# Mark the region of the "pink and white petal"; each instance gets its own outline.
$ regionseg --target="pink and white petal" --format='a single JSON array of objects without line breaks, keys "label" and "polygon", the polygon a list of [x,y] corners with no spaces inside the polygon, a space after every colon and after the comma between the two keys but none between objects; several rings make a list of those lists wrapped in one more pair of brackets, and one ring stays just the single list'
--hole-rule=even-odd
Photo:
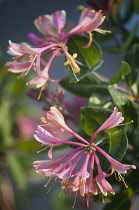
[{"label": "pink and white petal", "polygon": [[101,191],[104,196],[107,196],[107,192],[109,192],[113,194],[114,196],[115,193],[113,189],[110,184],[106,181],[105,176],[103,176],[97,175],[96,177],[96,181]]},{"label": "pink and white petal", "polygon": [[38,169],[38,171],[41,170],[49,170],[55,168],[53,167],[58,167],[60,163],[61,162],[56,161],[44,160],[39,160],[41,161],[37,161],[33,162],[33,164],[37,171]]},{"label": "pink and white petal", "polygon": [[122,122],[123,122],[124,118],[123,116],[122,118],[122,113],[120,112],[118,112],[118,108],[115,107],[112,114],[110,116],[100,127],[94,134],[91,139],[91,143],[93,142],[98,133],[102,131],[102,130],[109,129],[110,129],[117,126]]},{"label": "pink and white petal", "polygon": [[48,158],[51,159],[52,159],[52,150],[54,145],[52,145],[49,150],[48,153]]},{"label": "pink and white petal", "polygon": [[40,44],[46,41],[44,40],[46,39],[42,39],[38,37],[34,34],[32,33],[28,33],[28,35],[27,35],[30,40],[35,44]]},{"label": "pink and white petal", "polygon": [[8,52],[7,50],[7,52],[12,55],[16,56],[20,56],[24,54],[21,52],[20,51],[20,46],[21,44],[14,43],[9,40]]},{"label": "pink and white petal", "polygon": [[119,162],[110,156],[103,150],[99,147],[95,145],[94,144],[95,149],[99,151],[102,155],[104,155],[106,159],[110,162],[112,168],[116,171],[120,173],[127,173],[127,170],[132,169],[130,168],[135,169],[136,169],[136,166],[134,165],[123,164]]},{"label": "pink and white petal", "polygon": [[54,32],[53,34],[53,29],[52,16],[50,15],[41,15],[43,16],[39,16],[38,19],[35,20],[34,23],[36,27],[42,34],[46,35],[50,35],[55,37]]},{"label": "pink and white petal", "polygon": [[29,61],[25,61],[23,62],[18,63],[16,62],[7,62],[6,64],[8,67],[9,68],[8,71],[15,73],[19,73],[24,72],[28,70],[30,66],[31,65]]},{"label": "pink and white petal", "polygon": [[83,177],[88,178],[90,175],[87,170],[88,164],[90,158],[90,154],[88,152],[83,163],[81,167],[81,168],[76,175],[80,176],[78,177]]},{"label": "pink and white petal", "polygon": [[42,77],[37,77],[39,76],[36,77],[30,81],[25,84],[28,85],[36,85],[36,88],[40,88],[41,87],[47,82],[48,78]]},{"label": "pink and white petal", "polygon": [[53,19],[53,23],[54,27],[58,30],[58,34],[60,34],[62,29],[64,28],[66,21],[66,13],[63,9],[62,11],[57,11],[52,14]]}]

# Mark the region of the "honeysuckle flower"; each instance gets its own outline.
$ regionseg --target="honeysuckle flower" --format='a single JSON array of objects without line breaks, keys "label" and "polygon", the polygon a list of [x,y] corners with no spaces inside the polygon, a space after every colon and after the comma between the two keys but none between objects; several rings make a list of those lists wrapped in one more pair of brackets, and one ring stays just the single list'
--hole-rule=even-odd
[{"label": "honeysuckle flower", "polygon": [[[15,56],[14,59],[16,60],[13,62],[7,62],[8,71],[15,73],[22,73],[21,76],[25,76],[31,68],[35,71],[36,75],[31,81],[27,82],[27,85],[34,85],[38,88],[41,88],[41,92],[45,87],[46,89],[46,84],[48,80],[55,82],[59,82],[61,79],[54,80],[49,77],[51,64],[54,58],[63,54],[65,55],[67,60],[63,65],[70,65],[71,68],[78,82],[79,81],[75,74],[80,72],[80,68],[77,61],[75,59],[78,57],[76,52],[72,55],[68,52],[66,44],[69,37],[75,34],[79,33],[88,32],[89,34],[90,40],[85,47],[89,47],[92,41],[91,32],[93,31],[97,31],[101,33],[109,32],[98,28],[101,25],[105,18],[101,11],[97,12],[87,7],[82,13],[78,24],[66,33],[65,31],[66,19],[66,12],[63,10],[54,12],[50,15],[43,15],[38,17],[34,22],[36,27],[42,34],[46,36],[44,39],[36,36],[35,34],[31,33],[28,34],[28,38],[37,46],[31,46],[26,43],[22,43],[18,44],[10,42],[9,40],[8,53]],[[47,56],[47,55],[51,55],[47,62],[43,58]]]},{"label": "honeysuckle flower", "polygon": [[[61,183],[61,187],[65,192],[66,197],[68,196],[68,192],[71,188],[71,190],[76,193],[79,191],[81,196],[88,196],[88,204],[89,202],[89,194],[97,195],[99,191],[106,197],[108,192],[115,194],[114,190],[108,182],[106,178],[112,175],[115,170],[118,174],[119,180],[125,181],[121,174],[127,173],[127,170],[136,168],[135,165],[122,164],[110,156],[102,149],[98,145],[99,143],[96,144],[93,142],[97,134],[103,130],[112,128],[118,126],[124,119],[121,112],[118,112],[118,108],[115,108],[110,116],[100,127],[93,135],[89,142],[73,131],[67,126],[61,113],[54,107],[52,107],[42,120],[56,127],[64,130],[68,132],[78,139],[79,142],[61,140],[57,138],[50,134],[42,128],[40,126],[36,131],[34,137],[35,139],[44,145],[49,145],[53,147],[59,144],[65,144],[74,145],[77,147],[56,160],[52,160],[34,161],[34,166],[38,173],[43,173],[47,177],[51,179],[53,177],[62,179]],[[100,153],[108,160],[111,166],[111,173],[106,173],[102,171],[101,164],[97,155],[96,151]],[[52,149],[48,153],[48,158],[52,159]],[[94,162],[97,169],[97,174],[94,173]]]}]

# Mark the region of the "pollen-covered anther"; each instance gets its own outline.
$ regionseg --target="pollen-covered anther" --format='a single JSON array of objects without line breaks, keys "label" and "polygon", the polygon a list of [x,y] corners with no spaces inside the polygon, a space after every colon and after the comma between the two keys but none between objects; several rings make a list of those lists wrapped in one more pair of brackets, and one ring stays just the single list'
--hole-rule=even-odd
[{"label": "pollen-covered anther", "polygon": [[61,188],[62,190],[66,189],[66,185],[62,185]]},{"label": "pollen-covered anther", "polygon": [[72,69],[74,72],[75,73],[79,73],[80,72],[80,68],[77,64],[74,59],[77,57],[77,53],[74,53],[73,56],[72,56],[63,64],[66,65],[70,65]]},{"label": "pollen-covered anther", "polygon": [[72,187],[72,192],[74,192],[78,191],[79,188],[75,187],[73,189]]}]

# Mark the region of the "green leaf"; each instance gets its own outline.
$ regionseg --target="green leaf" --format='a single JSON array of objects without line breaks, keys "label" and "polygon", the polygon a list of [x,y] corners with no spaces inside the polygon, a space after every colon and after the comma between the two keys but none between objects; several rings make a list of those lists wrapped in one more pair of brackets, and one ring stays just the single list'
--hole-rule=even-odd
[{"label": "green leaf", "polygon": [[124,114],[125,114],[126,118],[128,121],[128,122],[132,121],[134,122],[130,124],[130,126],[135,128],[139,126],[139,105],[136,103],[130,100],[128,100],[126,104],[122,106]]},{"label": "green leaf", "polygon": [[[67,44],[68,48],[68,52],[72,55],[75,53],[77,53],[78,57],[77,58],[78,61],[84,65],[80,65],[80,69],[81,69],[79,73],[77,74],[76,75],[79,80],[80,80],[92,72],[99,68],[102,64],[103,63],[102,58],[102,54],[99,46],[96,41],[93,40],[93,41],[90,47],[86,48],[82,48],[87,44],[89,40],[87,36],[82,35],[78,34],[77,34],[70,37]],[[72,73],[72,78],[69,80],[72,82],[77,82],[77,80],[73,74]]]},{"label": "green leaf", "polygon": [[122,61],[121,66],[114,78],[109,82],[109,85],[112,85],[118,83],[122,77],[130,73],[130,67],[128,63],[124,61]]},{"label": "green leaf", "polygon": [[8,167],[15,182],[20,190],[25,190],[26,188],[26,179],[25,174],[21,165],[19,161],[17,156],[14,154],[9,154],[7,158],[7,161]]},{"label": "green leaf", "polygon": [[115,106],[119,107],[120,109],[121,105],[124,105],[127,101],[128,100],[130,99],[128,95],[125,93],[118,90],[111,86],[109,86],[108,89],[111,96],[113,102]]},{"label": "green leaf", "polygon": [[134,149],[136,149],[134,150],[133,151],[134,155],[136,155],[135,150],[136,150],[137,153],[139,153],[139,129],[128,129],[127,133],[129,142],[132,146],[133,144]]},{"label": "green leaf", "polygon": [[139,1],[137,0],[133,0],[134,11],[135,10],[139,15]]},{"label": "green leaf", "polygon": [[86,132],[89,136],[92,136],[96,130],[101,126],[99,125],[102,125],[105,120],[109,117],[112,112],[111,110],[106,109],[102,107],[82,107],[81,110],[81,117],[83,122],[84,128]]},{"label": "green leaf", "polygon": [[134,27],[132,31],[130,32],[129,33],[129,34],[123,45],[121,49],[122,49],[122,52],[126,51],[130,46],[132,43],[135,37],[136,33],[138,29],[138,22],[137,22]]},{"label": "green leaf", "polygon": [[77,83],[70,83],[71,77],[72,77],[71,75],[63,79],[60,83],[64,88],[73,93],[79,96],[85,97],[89,97],[93,94],[91,93],[96,93],[102,95],[107,95],[109,94],[107,88],[108,87],[104,84],[103,84],[91,74],[90,75],[86,77]]},{"label": "green leaf", "polygon": [[131,67],[131,74],[126,76],[125,78],[128,85],[130,89],[132,89],[132,85],[138,83],[139,79],[139,64],[138,60],[139,50],[139,44],[134,44],[130,50],[126,53],[125,58],[127,62],[128,62]]},{"label": "green leaf", "polygon": [[118,130],[112,133],[111,134],[111,130],[108,130],[109,136],[110,136],[110,140],[109,155],[116,159],[116,160],[120,161],[124,156],[126,152],[128,144],[128,140],[126,135],[124,131],[122,130]]}]

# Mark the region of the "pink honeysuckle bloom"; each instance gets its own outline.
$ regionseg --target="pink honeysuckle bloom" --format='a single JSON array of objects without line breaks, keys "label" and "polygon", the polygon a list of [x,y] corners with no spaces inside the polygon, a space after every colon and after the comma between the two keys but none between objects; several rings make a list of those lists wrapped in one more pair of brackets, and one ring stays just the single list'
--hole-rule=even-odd
[{"label": "pink honeysuckle bloom", "polygon": [[46,115],[44,115],[46,116],[41,118],[42,121],[47,123],[55,127],[63,129],[68,131],[69,129],[69,128],[66,124],[64,120],[64,118],[60,111],[55,107],[50,107],[50,111],[48,111]]},{"label": "pink honeysuckle bloom", "polygon": [[[46,84],[48,80],[53,82],[57,82],[61,81],[61,78],[56,80],[50,79],[49,72],[50,74],[49,68],[50,69],[52,61],[56,56],[60,56],[63,52],[66,57],[67,61],[63,65],[70,65],[74,75],[78,81],[80,80],[76,77],[76,73],[80,73],[80,68],[77,62],[80,64],[82,63],[75,60],[77,56],[76,52],[72,55],[68,52],[66,44],[69,37],[75,34],[84,32],[88,32],[90,39],[88,43],[85,47],[89,47],[92,41],[92,37],[91,32],[93,31],[97,31],[101,33],[109,32],[98,28],[99,25],[101,25],[105,18],[101,11],[97,12],[88,8],[83,11],[80,18],[79,23],[72,29],[69,32],[65,33],[66,16],[66,12],[64,10],[60,11],[57,11],[50,15],[44,15],[40,16],[36,19],[34,23],[37,28],[42,34],[46,36],[46,38],[38,38],[35,34],[31,33],[28,34],[28,38],[37,46],[31,46],[26,43],[17,44],[10,41],[9,40],[8,53],[15,56],[15,61],[6,63],[9,69],[7,69],[11,72],[16,73],[22,73],[21,77],[24,76],[30,71],[28,70],[33,69],[37,75],[32,80],[27,83],[27,85],[36,85],[36,88],[41,88],[40,92],[46,88]],[[43,58],[48,55],[50,55],[50,58],[47,63]]]},{"label": "pink honeysuckle bloom", "polygon": [[124,117],[122,117],[122,113],[120,112],[118,112],[118,108],[115,107],[113,112],[110,116],[102,125],[93,135],[91,139],[91,143],[93,142],[97,135],[99,133],[103,130],[112,128],[118,126],[122,121],[123,123]]},{"label": "pink honeysuckle bloom", "polygon": [[[37,17],[39,18],[35,20],[34,23],[37,28],[42,34],[46,35],[50,38],[54,39],[58,41],[61,41],[61,37],[62,38],[64,34],[63,30],[62,30],[65,25],[66,14],[64,10],[55,12],[51,15],[44,15]],[[56,29],[58,34],[55,34]]]},{"label": "pink honeysuckle bloom", "polygon": [[[106,179],[108,177],[112,175],[115,170],[118,174],[119,180],[121,180],[125,183],[123,178],[121,174],[125,174],[129,169],[135,169],[137,166],[133,165],[122,164],[113,158],[108,155],[104,150],[97,146],[100,143],[94,144],[91,137],[90,142],[88,142],[83,138],[69,128],[65,123],[63,115],[53,106],[43,119],[43,121],[45,120],[51,125],[64,130],[68,132],[78,139],[79,142],[61,140],[53,136],[46,131],[40,127],[36,130],[34,137],[37,141],[45,145],[55,146],[59,144],[64,144],[75,145],[77,149],[73,149],[63,156],[56,160],[52,160],[37,161],[33,162],[37,172],[42,173],[47,177],[51,178],[53,177],[62,179],[61,183],[61,187],[65,192],[66,197],[68,196],[70,188],[74,192],[79,191],[81,196],[88,196],[87,204],[89,201],[89,194],[97,195],[99,191],[105,196],[107,196],[107,192],[111,192],[114,196],[115,193],[113,189]],[[100,128],[99,132],[105,129],[109,129],[119,125],[123,120],[122,114],[118,110],[117,108],[114,108],[113,112],[107,120],[103,124]],[[102,171],[101,164],[98,158],[96,151],[102,154],[109,162],[111,166],[111,173],[106,173]],[[52,147],[47,156],[51,159],[52,157]],[[97,169],[97,175],[94,174],[94,167],[98,168]],[[96,131],[95,134],[96,137]],[[74,177],[74,179],[71,178]]]},{"label": "pink honeysuckle bloom", "polygon": [[[78,134],[77,134],[70,129],[66,124],[63,116],[59,110],[55,107],[50,107],[50,112],[49,110],[45,116],[41,118],[42,122],[45,122],[53,126],[58,128],[63,129],[68,132],[72,134],[74,136],[78,138]],[[80,136],[80,141],[81,139],[82,138],[82,142],[87,143],[85,144],[90,144],[87,141],[81,137]]]},{"label": "pink honeysuckle bloom", "polygon": [[[64,27],[66,22],[66,13],[64,10],[55,12],[53,14],[49,15],[44,15],[37,17],[39,18],[34,21],[35,25],[40,32],[53,40],[64,43],[67,41],[67,38],[75,34],[84,32],[88,32],[97,31],[101,33],[109,32],[110,31],[103,30],[98,28],[103,22],[105,18],[101,10],[97,12],[89,8],[85,8],[82,12],[78,24],[66,34],[64,31]],[[31,40],[33,40],[32,37],[33,39],[33,35],[31,35]],[[57,35],[55,32],[57,29]],[[35,37],[34,37],[35,40],[37,38]]]},{"label": "pink honeysuckle bloom", "polygon": [[36,77],[32,80],[27,83],[27,85],[34,84],[32,85],[36,85],[36,88],[41,88],[41,86],[43,90],[45,86],[47,81],[49,80],[53,82],[57,82],[61,81],[62,78],[60,78],[56,80],[54,80],[50,79],[49,74],[49,69],[52,62],[54,58],[59,50],[58,48],[51,56],[45,67],[42,71],[40,71],[42,70],[38,71],[38,76]]},{"label": "pink honeysuckle bloom", "polygon": [[[97,31],[95,30],[99,31],[98,27],[102,24],[105,18],[105,16],[103,16],[103,14],[101,10],[97,12],[94,10],[89,9],[91,8],[88,8],[84,9],[79,20],[79,23],[74,28],[69,31],[68,36],[70,36],[77,33],[88,32]],[[110,32],[108,31],[106,31],[102,30],[104,31],[100,33]]]}]

